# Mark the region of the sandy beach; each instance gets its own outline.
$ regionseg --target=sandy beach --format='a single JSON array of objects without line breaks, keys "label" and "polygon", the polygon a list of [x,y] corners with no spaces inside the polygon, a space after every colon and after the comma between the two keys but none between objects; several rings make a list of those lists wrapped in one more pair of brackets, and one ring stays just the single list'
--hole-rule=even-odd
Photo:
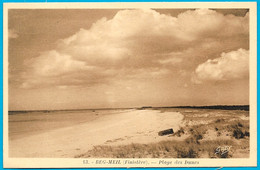
[{"label": "sandy beach", "polygon": [[176,132],[182,125],[184,116],[178,112],[163,112],[156,110],[137,110],[133,109],[131,110],[127,110],[113,114],[104,114],[94,119],[92,118],[88,121],[78,123],[74,121],[74,124],[66,124],[62,127],[56,127],[54,126],[45,131],[39,131],[39,133],[32,133],[29,135],[19,135],[9,139],[9,156],[12,157],[55,157],[59,158],[66,157],[72,158],[78,155],[85,153],[89,150],[93,149],[93,146],[100,145],[122,145],[134,143],[147,143],[163,141],[168,139],[168,136],[158,136],[158,131],[171,128]]}]

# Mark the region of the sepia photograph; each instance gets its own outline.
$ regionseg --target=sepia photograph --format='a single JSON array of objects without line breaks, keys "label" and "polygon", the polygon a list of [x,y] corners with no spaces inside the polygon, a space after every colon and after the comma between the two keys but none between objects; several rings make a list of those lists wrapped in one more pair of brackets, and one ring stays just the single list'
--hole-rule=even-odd
[{"label": "sepia photograph", "polygon": [[[115,3],[105,4],[99,3],[65,4],[4,4],[4,121],[4,165],[9,168],[52,167],[182,167],[215,166],[256,166],[256,23],[256,3]],[[62,159],[63,163],[58,163],[54,161]],[[69,166],[69,161],[76,162]],[[46,160],[51,163],[42,163]]]}]

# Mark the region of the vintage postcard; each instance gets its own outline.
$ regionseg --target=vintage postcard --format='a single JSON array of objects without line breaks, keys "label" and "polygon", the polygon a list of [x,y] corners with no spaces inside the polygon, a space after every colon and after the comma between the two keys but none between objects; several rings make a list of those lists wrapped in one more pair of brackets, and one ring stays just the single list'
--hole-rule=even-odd
[{"label": "vintage postcard", "polygon": [[256,166],[257,157],[256,150],[257,146],[256,63],[256,2],[168,3],[150,3],[4,3],[4,10],[4,168],[69,168],[102,167],[214,167],[239,166]]}]

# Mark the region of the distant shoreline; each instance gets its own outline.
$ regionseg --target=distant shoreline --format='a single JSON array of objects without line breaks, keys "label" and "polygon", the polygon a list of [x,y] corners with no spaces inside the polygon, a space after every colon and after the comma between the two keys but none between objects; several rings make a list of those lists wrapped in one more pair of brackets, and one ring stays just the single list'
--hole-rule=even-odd
[{"label": "distant shoreline", "polygon": [[227,110],[242,110],[249,111],[249,105],[214,105],[210,106],[174,106],[170,107],[172,106],[168,107],[156,107],[159,108],[184,108],[199,109],[212,109]]},{"label": "distant shoreline", "polygon": [[123,108],[102,108],[78,109],[69,109],[51,110],[9,110],[8,112],[43,112],[47,112],[64,111],[73,111],[94,110],[92,111],[99,110],[108,110],[131,109],[159,109],[168,108],[166,109],[173,108],[179,108],[196,109],[211,109],[228,110],[240,110],[249,111],[249,105],[211,105],[207,106],[165,106],[161,107],[145,106],[141,107]]}]

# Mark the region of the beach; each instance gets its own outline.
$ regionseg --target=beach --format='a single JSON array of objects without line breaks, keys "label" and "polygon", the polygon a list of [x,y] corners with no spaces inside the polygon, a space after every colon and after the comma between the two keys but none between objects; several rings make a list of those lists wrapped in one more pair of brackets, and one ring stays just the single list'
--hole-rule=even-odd
[{"label": "beach", "polygon": [[[250,134],[249,129],[249,111],[243,110],[196,109],[194,108],[146,108],[144,109],[120,109],[88,110],[54,111],[40,111],[20,113],[13,113],[9,114],[9,157],[38,158],[98,158],[102,157],[107,158],[244,158],[249,157],[250,150],[249,145]],[[157,133],[168,129],[172,129],[171,134],[160,135]]]},{"label": "beach", "polygon": [[[49,128],[43,129],[43,124],[38,124],[38,131],[35,124],[30,132],[30,127],[21,127],[26,126],[31,123],[24,119],[22,124],[20,123],[20,129],[26,129],[25,132],[12,133],[13,129],[9,127],[11,129],[9,132],[10,136],[9,141],[9,157],[29,157],[38,158],[36,157],[45,158],[43,157],[71,158],[84,153],[90,150],[95,146],[100,145],[125,145],[133,143],[140,143],[142,144],[163,141],[168,139],[168,136],[158,136],[159,131],[171,128],[176,132],[182,125],[184,116],[178,112],[162,112],[158,110],[145,110],[127,109],[129,110],[109,111],[89,111],[89,114],[82,112],[76,114],[70,113],[70,115],[62,114],[58,115],[61,119],[55,119],[51,121],[46,121],[45,126]],[[36,120],[37,114],[33,119],[33,114],[27,117],[32,123]],[[19,115],[11,115],[9,119],[15,116],[19,118]],[[73,116],[75,120],[71,120]]]}]

